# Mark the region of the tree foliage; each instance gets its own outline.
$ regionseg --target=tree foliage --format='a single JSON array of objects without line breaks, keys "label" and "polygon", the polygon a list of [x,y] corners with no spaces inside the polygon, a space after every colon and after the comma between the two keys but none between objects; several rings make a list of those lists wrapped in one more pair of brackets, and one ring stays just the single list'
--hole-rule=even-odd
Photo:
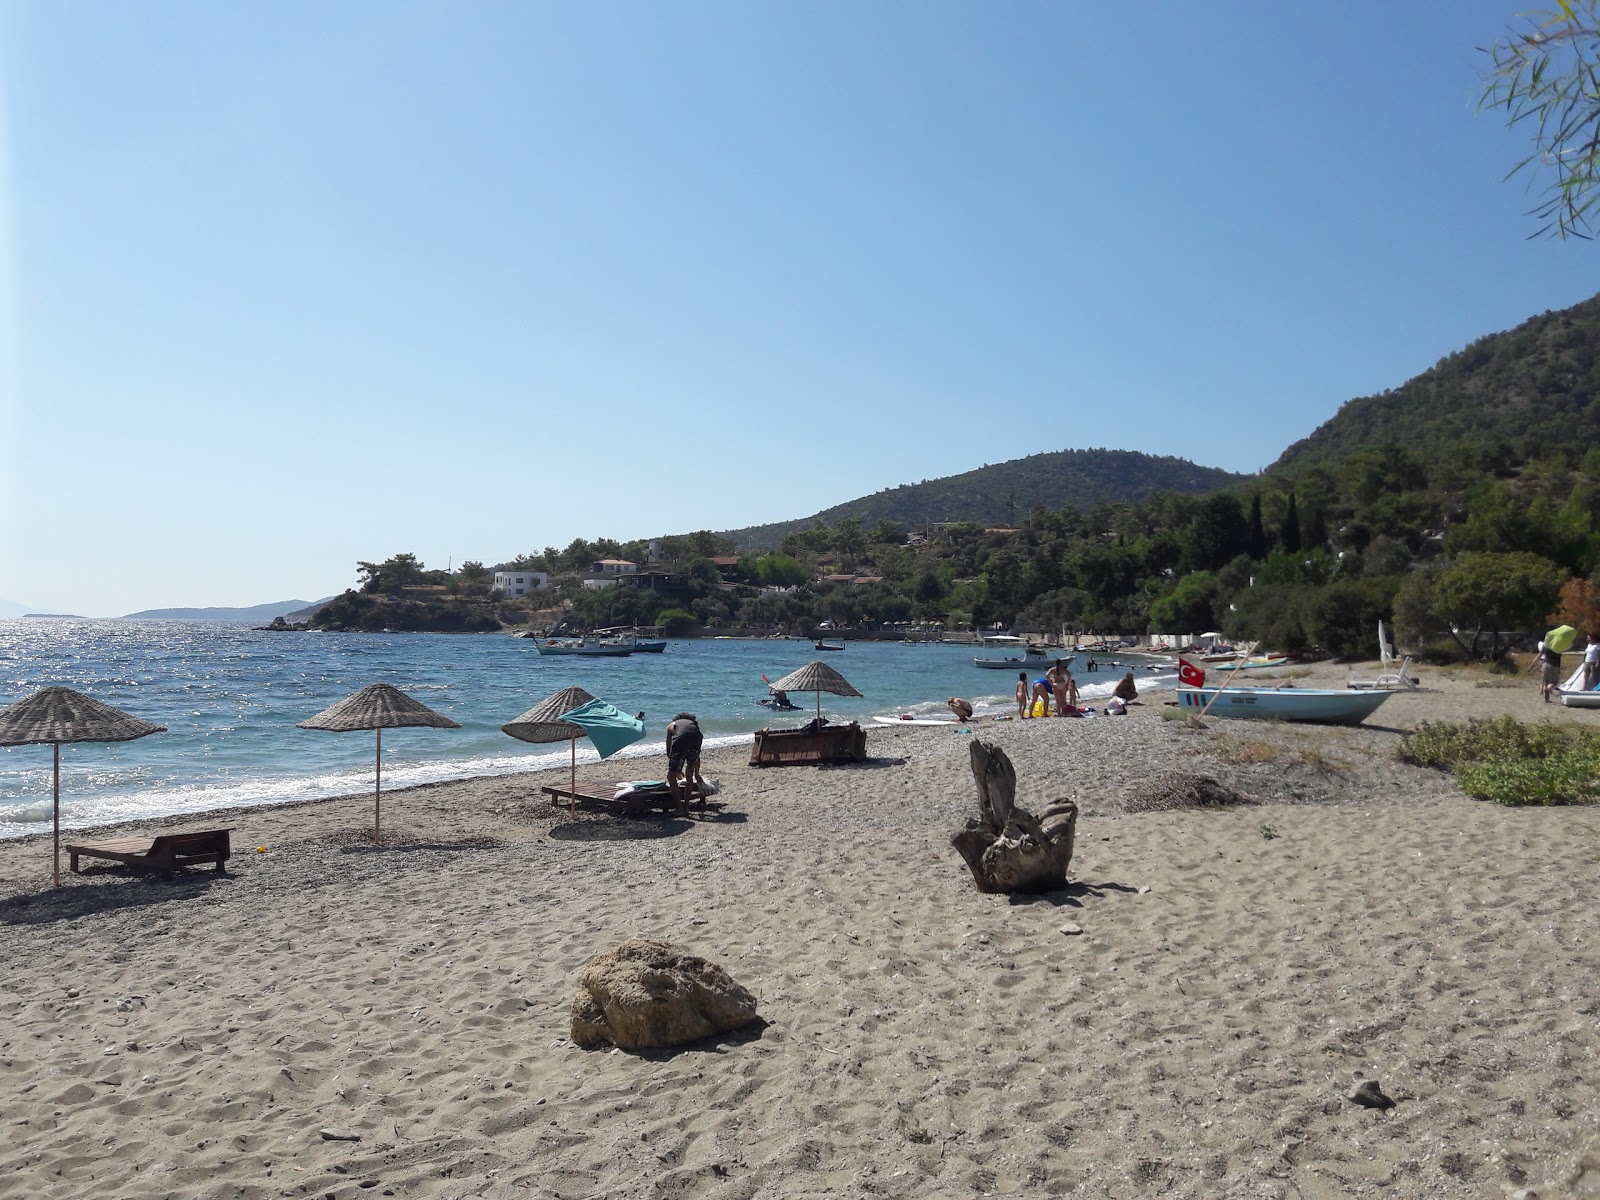
[{"label": "tree foliage", "polygon": [[1522,27],[1510,31],[1486,50],[1493,65],[1485,74],[1479,109],[1503,112],[1509,128],[1525,131],[1532,137],[1533,149],[1511,169],[1510,175],[1524,174],[1547,182],[1542,197],[1530,214],[1542,223],[1532,236],[1588,237],[1600,193],[1595,186],[1600,179],[1600,0],[1557,0],[1555,8],[1521,14]]}]

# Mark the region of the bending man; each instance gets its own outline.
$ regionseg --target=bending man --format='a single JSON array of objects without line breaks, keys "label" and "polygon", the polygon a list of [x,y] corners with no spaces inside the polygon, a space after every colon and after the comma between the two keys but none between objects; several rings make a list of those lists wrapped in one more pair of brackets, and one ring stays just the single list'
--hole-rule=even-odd
[{"label": "bending man", "polygon": [[700,760],[703,737],[694,714],[680,711],[667,726],[665,742],[668,759],[667,782],[679,813],[687,812],[688,794],[691,786],[696,794],[696,799],[700,799]]}]

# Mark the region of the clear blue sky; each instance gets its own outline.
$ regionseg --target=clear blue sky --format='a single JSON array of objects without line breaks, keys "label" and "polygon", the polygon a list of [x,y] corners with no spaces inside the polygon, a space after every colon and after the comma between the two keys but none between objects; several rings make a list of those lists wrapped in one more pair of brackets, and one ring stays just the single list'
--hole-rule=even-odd
[{"label": "clear blue sky", "polygon": [[1529,241],[1531,194],[1503,175],[1527,148],[1496,116],[1474,114],[1483,47],[1516,20],[1516,0],[1336,3],[704,3],[115,3],[0,0],[0,599],[100,616],[165,605],[237,605],[330,594],[354,583],[356,561],[412,551],[430,566],[499,560],[581,536],[631,537],[788,519],[875,490],[1046,450],[1100,446],[1176,454],[1235,470],[1261,469],[1351,398],[1397,385],[1468,341],[1598,291],[1595,245]]}]

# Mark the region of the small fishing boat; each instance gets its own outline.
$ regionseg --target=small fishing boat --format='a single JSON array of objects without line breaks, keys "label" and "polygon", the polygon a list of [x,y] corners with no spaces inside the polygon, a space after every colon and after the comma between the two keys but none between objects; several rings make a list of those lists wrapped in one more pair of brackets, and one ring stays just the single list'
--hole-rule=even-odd
[{"label": "small fishing boat", "polygon": [[1393,693],[1386,691],[1359,691],[1347,689],[1240,687],[1181,687],[1177,689],[1179,707],[1197,714],[1209,704],[1208,716],[1283,720],[1330,724],[1357,724],[1369,716]]},{"label": "small fishing boat", "polygon": [[647,641],[639,638],[636,630],[630,629],[600,630],[600,643],[606,646],[624,646],[634,653],[663,653],[666,647],[666,641]]},{"label": "small fishing boat", "polygon": [[1075,656],[1053,656],[1030,646],[1023,657],[1009,657],[1001,659],[973,658],[973,666],[990,669],[1030,670],[1036,668],[1042,670],[1058,662],[1069,665],[1075,661]]},{"label": "small fishing boat", "polygon": [[587,636],[580,638],[549,638],[534,642],[539,655],[607,657],[623,657],[633,653],[632,647],[624,644],[610,643],[593,636]]},{"label": "small fishing boat", "polygon": [[973,665],[980,668],[993,669],[1028,670],[1035,668],[1042,670],[1047,669],[1056,659],[1048,655],[1043,648],[1026,642],[1023,638],[1012,635],[993,634],[982,637],[982,645],[994,649],[1020,649],[1024,652],[1021,657],[1013,655],[1002,658],[973,657]]},{"label": "small fishing boat", "polygon": [[815,650],[820,651],[842,651],[846,648],[844,644],[832,644],[821,641],[817,641],[814,645]]}]

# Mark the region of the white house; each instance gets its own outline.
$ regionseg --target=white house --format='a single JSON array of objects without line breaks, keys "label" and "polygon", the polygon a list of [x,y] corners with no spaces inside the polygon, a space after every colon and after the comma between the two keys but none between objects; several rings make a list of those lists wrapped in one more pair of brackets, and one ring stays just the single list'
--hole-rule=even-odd
[{"label": "white house", "polygon": [[493,588],[508,596],[521,596],[537,590],[547,590],[549,586],[549,577],[547,572],[504,570],[497,570],[494,574]]},{"label": "white house", "polygon": [[638,570],[638,565],[628,560],[608,559],[596,561],[592,566],[592,573],[600,576],[625,575],[637,574]]}]

